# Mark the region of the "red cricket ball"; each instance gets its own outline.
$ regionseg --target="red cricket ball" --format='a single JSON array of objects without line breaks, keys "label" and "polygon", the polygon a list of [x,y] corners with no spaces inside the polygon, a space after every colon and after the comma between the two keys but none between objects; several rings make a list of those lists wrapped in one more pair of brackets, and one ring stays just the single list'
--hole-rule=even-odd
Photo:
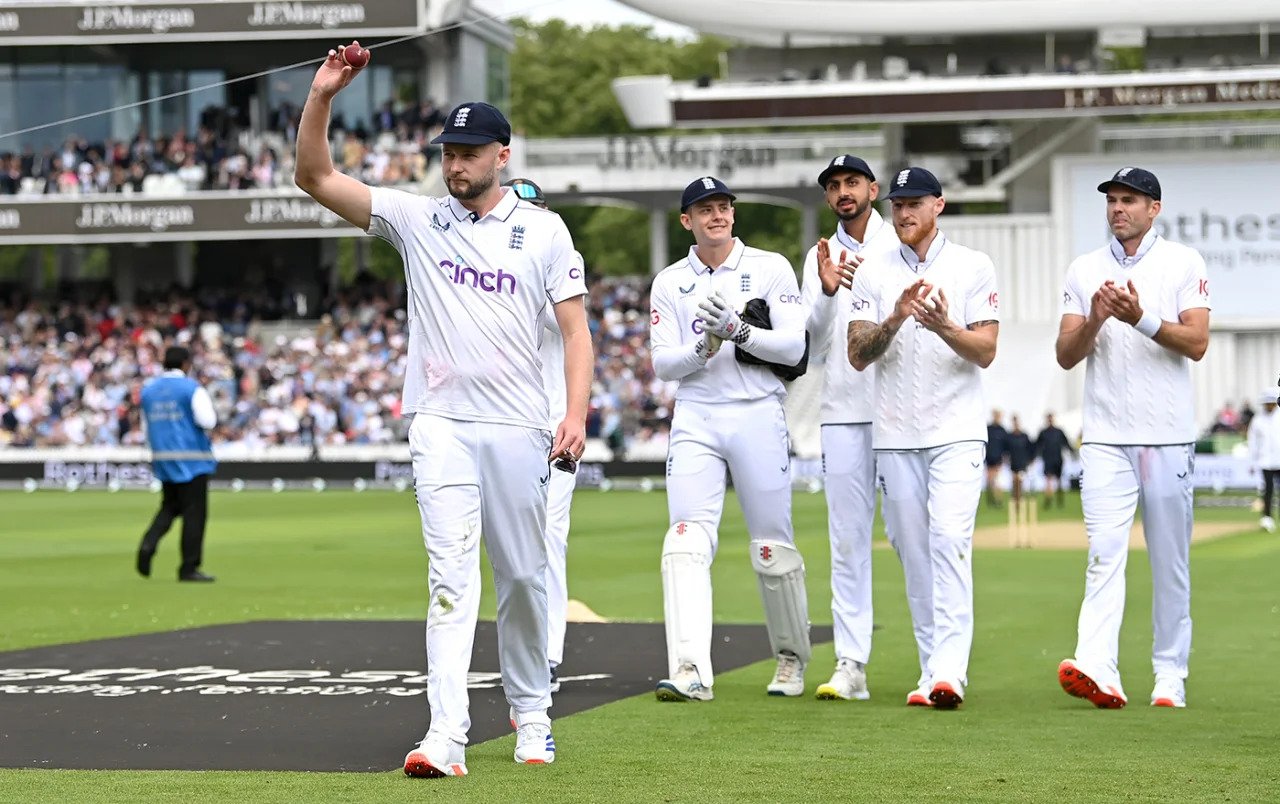
[{"label": "red cricket ball", "polygon": [[361,69],[368,64],[370,57],[370,51],[361,47],[357,41],[356,41],[342,49],[342,55],[343,61],[354,69]]}]

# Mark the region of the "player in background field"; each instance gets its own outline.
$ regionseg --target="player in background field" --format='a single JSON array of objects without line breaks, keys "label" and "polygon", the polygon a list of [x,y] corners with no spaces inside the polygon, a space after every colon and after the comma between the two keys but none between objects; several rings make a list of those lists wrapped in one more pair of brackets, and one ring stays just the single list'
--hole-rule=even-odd
[{"label": "player in background field", "polygon": [[1063,451],[1069,451],[1073,456],[1076,451],[1062,430],[1055,425],[1054,417],[1051,413],[1046,415],[1045,426],[1037,436],[1034,449],[1042,462],[1045,481],[1044,504],[1047,510],[1052,503],[1056,499],[1059,508],[1063,508],[1065,495],[1061,483],[1064,464]]},{"label": "player in background field", "polygon": [[994,409],[991,413],[991,420],[987,425],[987,437],[985,458],[986,470],[986,499],[989,507],[998,507],[1002,504],[997,485],[1001,467],[1005,464],[1008,453],[1008,431],[1002,426],[1002,412]]},{"label": "player in background field", "polygon": [[[568,596],[566,572],[567,542],[569,533],[572,499],[576,481],[575,464],[554,464],[559,471],[552,472],[548,488],[547,517],[544,535],[547,547],[548,655],[552,693],[559,691],[557,669],[563,660]],[[552,312],[548,310],[543,314],[544,333],[540,351],[543,378],[550,404],[550,422],[553,427],[564,417],[566,410],[566,397],[564,381],[564,352],[560,329]],[[543,209],[547,209],[547,202],[540,187],[528,178],[514,178],[505,183],[523,200]],[[578,254],[579,272],[583,272],[582,257]]]},{"label": "player in background field", "polygon": [[1034,459],[1035,451],[1030,436],[1022,430],[1019,417],[1015,414],[1011,419],[1011,428],[1007,436],[1007,451],[1012,480],[1011,491],[1011,501],[1016,510],[1021,507],[1026,476],[1026,472]]},{"label": "player in background field", "polygon": [[1082,429],[1082,503],[1089,546],[1075,657],[1061,662],[1057,676],[1064,690],[1101,708],[1120,708],[1127,703],[1118,667],[1118,641],[1125,603],[1125,574],[1132,522],[1139,502],[1153,582],[1153,706],[1184,707],[1191,639],[1189,552],[1193,527],[1193,469],[1196,432],[1189,362],[1203,358],[1209,343],[1210,302],[1205,262],[1197,251],[1159,236],[1153,226],[1161,208],[1162,189],[1154,173],[1128,166],[1097,186],[1106,199],[1106,216],[1113,237],[1107,245],[1076,258],[1068,268],[1056,354],[1059,365],[1068,370],[1086,359]]},{"label": "player in background field", "polygon": [[859,371],[878,361],[873,438],[887,536],[902,562],[921,670],[915,689],[908,694],[907,704],[953,709],[964,701],[973,630],[972,536],[982,489],[985,452],[984,401],[980,374],[995,358],[999,328],[998,295],[994,265],[987,255],[950,241],[936,226],[945,204],[940,183],[928,170],[914,166],[898,172],[889,184],[894,226],[901,244],[891,260],[864,264],[855,274],[852,291],[854,313],[847,334],[847,355]]},{"label": "player in background field", "polygon": [[847,154],[835,157],[817,178],[827,203],[840,221],[833,235],[809,250],[804,263],[802,293],[809,314],[807,329],[811,337],[811,360],[825,360],[821,410],[822,463],[830,538],[832,606],[837,664],[830,681],[817,687],[817,698],[829,700],[866,700],[869,696],[865,667],[870,658],[872,634],[871,543],[875,506],[875,464],[871,428],[874,405],[874,367],[860,373],[852,368],[845,353],[845,339],[852,311],[850,287],[856,267],[867,259],[885,259],[895,254],[899,242],[892,228],[872,206],[880,190],[873,173],[863,158]]},{"label": "player in background field", "polygon": [[1260,500],[1262,504],[1259,527],[1270,533],[1277,529],[1273,515],[1273,505],[1276,488],[1280,479],[1280,415],[1277,411],[1277,389],[1269,389],[1261,395],[1259,402],[1261,409],[1253,418],[1250,424],[1247,437],[1252,471],[1261,471]]},{"label": "player in background field", "polygon": [[[546,765],[556,758],[548,711],[551,701],[547,653],[546,549],[544,536],[551,459],[579,459],[585,446],[585,421],[592,369],[592,351],[583,301],[586,291],[572,239],[559,216],[522,201],[515,192],[498,184],[498,174],[510,158],[510,125],[499,110],[482,102],[460,104],[450,112],[435,143],[442,145],[442,171],[450,195],[432,199],[389,188],[372,188],[333,169],[327,136],[333,98],[357,73],[332,50],[314,78],[298,129],[296,183],[317,201],[356,226],[393,244],[405,264],[410,351],[404,384],[403,412],[413,416],[409,437],[417,499],[429,565],[426,640],[430,726],[424,738],[404,759],[405,774],[422,777],[465,776],[465,745],[470,724],[467,680],[480,599],[480,540],[483,536],[493,570],[503,686],[517,725],[515,762]],[[554,435],[547,429],[549,406],[538,357],[548,303],[563,334],[567,412]]]},{"label": "player in background field", "polygon": [[[726,467],[731,474],[749,533],[751,562],[757,574],[770,644],[778,668],[766,691],[771,695],[800,696],[804,690],[804,669],[811,655],[803,558],[794,546],[791,516],[791,478],[788,433],[783,411],[784,383],[767,367],[736,360],[738,348],[769,362],[794,366],[804,356],[806,313],[791,265],[781,255],[748,247],[733,234],[735,195],[717,178],[703,177],[689,184],[681,198],[681,222],[696,240],[687,257],[667,267],[655,277],[651,291],[651,351],[655,374],[664,381],[678,381],[666,470],[669,523],[661,558],[669,676],[657,684],[656,696],[664,702],[713,699],[711,563],[715,555],[726,489]],[[754,297],[767,300],[772,330],[748,325],[738,313]]]}]

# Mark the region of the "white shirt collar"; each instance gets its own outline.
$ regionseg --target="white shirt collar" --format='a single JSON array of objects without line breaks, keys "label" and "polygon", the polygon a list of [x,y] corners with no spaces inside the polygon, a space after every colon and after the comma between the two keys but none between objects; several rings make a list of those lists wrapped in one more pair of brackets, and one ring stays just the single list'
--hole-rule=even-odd
[{"label": "white shirt collar", "polygon": [[1111,253],[1117,262],[1124,267],[1131,267],[1139,262],[1150,250],[1154,245],[1158,237],[1154,226],[1144,236],[1132,258],[1126,254],[1123,246],[1117,238],[1113,237],[1110,242]]},{"label": "white shirt collar", "polygon": [[900,244],[899,251],[900,255],[908,267],[917,273],[921,273],[929,268],[934,262],[946,243],[946,236],[939,230],[930,245],[923,260],[919,259],[915,251],[905,244]]},{"label": "white shirt collar", "polygon": [[863,241],[859,242],[845,231],[843,224],[838,224],[834,238],[845,249],[858,254],[866,244],[872,241],[879,232],[884,223],[882,216],[873,208],[869,217]]},{"label": "white shirt collar", "polygon": [[745,250],[745,243],[735,236],[733,248],[722,265],[716,266],[707,266],[699,257],[696,250],[696,245],[690,247],[687,260],[690,266],[696,273],[701,274],[711,269],[717,270],[722,269],[735,270]]},{"label": "white shirt collar", "polygon": [[167,369],[163,371],[162,376],[167,377],[186,377],[187,375],[180,369]]},{"label": "white shirt collar", "polygon": [[[509,188],[503,188],[501,198],[497,204],[484,218],[491,217],[505,221],[517,207],[519,200],[515,193]],[[456,198],[450,195],[448,199],[449,207],[456,220],[461,221],[469,219],[474,223],[482,219],[469,210]]]}]

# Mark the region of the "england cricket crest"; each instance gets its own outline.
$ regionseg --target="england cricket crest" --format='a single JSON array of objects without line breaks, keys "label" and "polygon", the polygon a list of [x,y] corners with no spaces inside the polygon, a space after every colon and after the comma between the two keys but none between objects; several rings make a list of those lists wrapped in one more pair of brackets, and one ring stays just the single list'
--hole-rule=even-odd
[{"label": "england cricket crest", "polygon": [[509,241],[508,245],[509,249],[518,250],[522,250],[525,234],[525,227],[518,225],[514,225],[511,230]]},{"label": "england cricket crest", "polygon": [[740,284],[740,291],[745,294],[751,294],[751,276],[748,272],[741,275]]}]

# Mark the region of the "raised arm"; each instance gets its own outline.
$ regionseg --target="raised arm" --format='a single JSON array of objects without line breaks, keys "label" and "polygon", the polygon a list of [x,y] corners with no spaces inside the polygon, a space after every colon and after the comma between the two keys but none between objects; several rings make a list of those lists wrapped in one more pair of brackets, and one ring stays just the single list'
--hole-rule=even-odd
[{"label": "raised arm", "polygon": [[331,158],[328,133],[333,97],[350,83],[359,71],[345,64],[335,50],[331,50],[316,74],[303,109],[297,135],[295,181],[296,185],[322,205],[363,231],[369,229],[372,207],[370,188],[360,181],[335,170]]}]

